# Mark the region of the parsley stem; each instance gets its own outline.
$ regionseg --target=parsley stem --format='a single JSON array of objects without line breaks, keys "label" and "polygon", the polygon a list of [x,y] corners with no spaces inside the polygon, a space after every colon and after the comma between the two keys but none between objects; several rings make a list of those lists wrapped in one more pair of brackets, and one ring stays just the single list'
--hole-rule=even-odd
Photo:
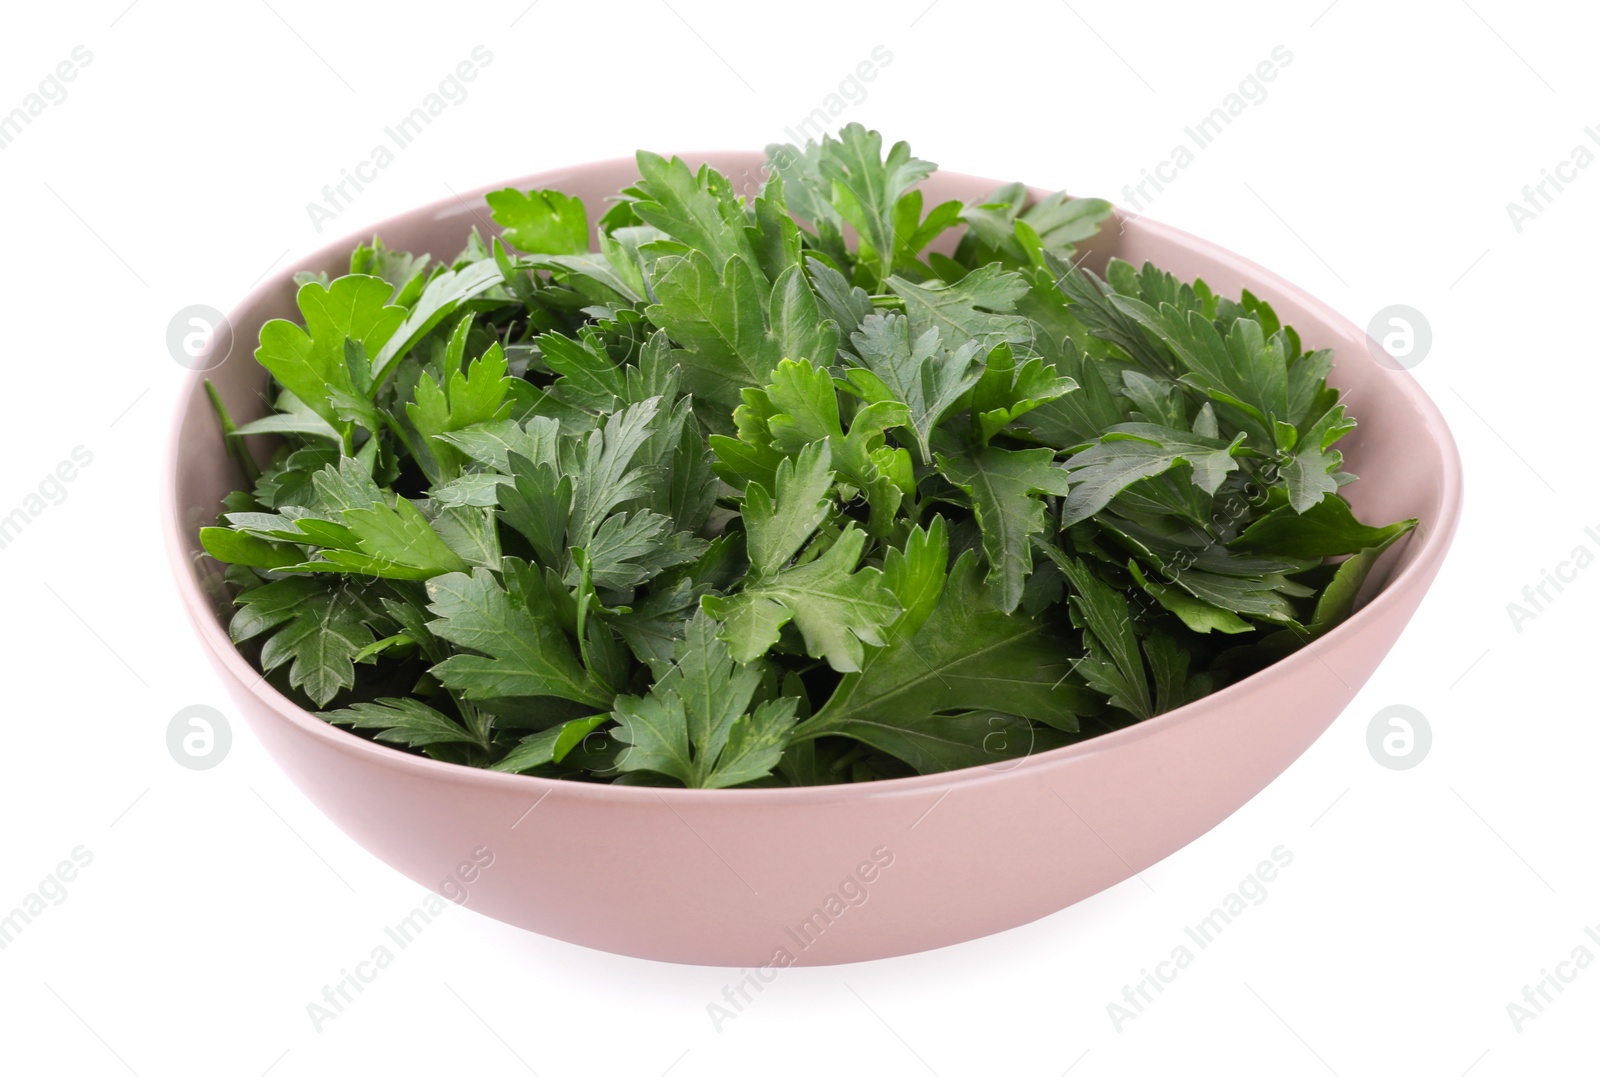
[{"label": "parsley stem", "polygon": [[248,483],[253,486],[259,478],[261,473],[244,440],[239,434],[226,406],[217,390],[210,380],[206,379],[203,384],[211,404],[218,417],[223,434],[227,452],[239,465]]}]

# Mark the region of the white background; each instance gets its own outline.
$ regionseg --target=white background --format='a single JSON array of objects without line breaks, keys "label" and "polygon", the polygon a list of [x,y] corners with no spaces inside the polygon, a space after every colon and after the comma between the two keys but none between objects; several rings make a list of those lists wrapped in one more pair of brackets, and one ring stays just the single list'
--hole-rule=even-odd
[{"label": "white background", "polygon": [[[94,460],[0,557],[7,692],[1,787],[0,913],[21,901],[78,845],[94,860],[0,956],[0,1066],[9,1071],[159,1075],[392,1073],[1101,1075],[1206,1072],[1285,1075],[1593,1073],[1600,963],[1518,1030],[1506,1006],[1600,927],[1595,633],[1600,567],[1586,570],[1519,632],[1506,608],[1600,526],[1593,451],[1599,167],[1589,168],[1519,233],[1505,208],[1599,125],[1594,31],[1572,3],[1298,1],[1238,4],[928,0],[717,7],[709,2],[420,4],[97,2],[10,11],[0,43],[0,112],[9,111],[80,44],[94,60],[0,156],[5,389],[3,516],[80,444]],[[1147,211],[1279,270],[1363,325],[1380,307],[1406,302],[1432,322],[1433,349],[1415,370],[1458,436],[1469,482],[1464,528],[1432,594],[1391,656],[1330,731],[1266,791],[1215,831],[1131,881],[1028,927],[938,952],[856,966],[788,971],[720,1032],[705,1009],[738,970],[662,965],[586,951],[453,908],[335,1020],[316,1030],[305,1009],[423,895],[310,808],[239,721],[225,762],[204,773],[178,767],[164,745],[167,722],[184,705],[229,706],[175,602],[157,529],[155,493],[169,417],[183,374],[163,342],[173,313],[196,302],[228,310],[263,274],[336,236],[459,189],[635,149],[760,148],[810,112],[878,44],[893,58],[847,113],[947,167],[1116,199],[1280,44],[1293,62]],[[305,208],[480,43],[494,54],[466,100],[444,115],[319,236]],[[1139,1017],[1116,1028],[1106,1009],[1278,844],[1294,864]],[[1378,766],[1365,747],[1369,719],[1402,702],[1426,714],[1435,738],[1425,762],[1401,773]]]}]

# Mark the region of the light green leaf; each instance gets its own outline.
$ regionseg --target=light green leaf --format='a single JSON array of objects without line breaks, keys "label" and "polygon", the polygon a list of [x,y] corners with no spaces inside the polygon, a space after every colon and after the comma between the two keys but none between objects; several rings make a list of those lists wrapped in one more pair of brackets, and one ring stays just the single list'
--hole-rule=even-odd
[{"label": "light green leaf", "polygon": [[764,292],[750,264],[740,257],[729,258],[720,272],[704,252],[696,250],[683,257],[664,258],[658,265],[654,283],[657,301],[645,314],[685,350],[682,356],[688,388],[698,397],[735,407],[740,387],[765,385],[782,355],[776,341],[769,334]]},{"label": "light green leaf", "polygon": [[896,206],[901,195],[933,172],[934,164],[913,158],[907,142],[896,142],[884,158],[881,135],[853,122],[842,129],[837,139],[824,135],[818,165],[820,176],[833,184],[832,202],[840,215],[858,231],[867,257],[875,256],[882,273],[894,265],[899,255],[896,232]]},{"label": "light green leaf", "polygon": [[494,221],[505,229],[505,238],[517,249],[530,254],[577,254],[586,252],[589,246],[587,216],[581,200],[558,191],[548,190],[521,191],[509,188],[486,195]]},{"label": "light green leaf", "polygon": [[346,364],[346,339],[359,343],[369,355],[378,352],[391,339],[407,315],[404,308],[388,305],[393,290],[388,282],[373,276],[347,275],[326,286],[315,281],[304,284],[295,296],[304,321],[304,328],[284,319],[271,320],[262,327],[256,359],[291,393],[330,425],[339,426],[343,422],[332,400],[336,391],[354,395],[358,392]]},{"label": "light green leaf", "polygon": [[834,481],[829,444],[824,440],[807,446],[794,457],[784,458],[776,470],[775,498],[758,482],[747,486],[742,515],[747,532],[747,547],[753,571],[758,578],[774,575],[795,556],[828,514],[833,502],[830,492]]}]

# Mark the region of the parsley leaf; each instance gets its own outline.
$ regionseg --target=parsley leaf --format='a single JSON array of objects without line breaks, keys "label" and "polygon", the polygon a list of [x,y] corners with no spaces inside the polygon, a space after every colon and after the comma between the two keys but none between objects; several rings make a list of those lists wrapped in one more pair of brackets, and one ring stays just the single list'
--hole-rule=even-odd
[{"label": "parsley leaf", "polygon": [[933,163],[913,158],[908,143],[896,142],[884,158],[881,135],[853,122],[842,129],[837,139],[825,135],[818,165],[819,176],[833,185],[832,203],[842,218],[858,231],[862,242],[861,258],[869,264],[875,264],[882,276],[901,257],[897,239],[897,207],[903,194],[933,171]]},{"label": "parsley leaf", "polygon": [[617,758],[617,768],[622,772],[648,771],[670,777],[691,788],[723,788],[764,778],[779,762],[794,722],[797,699],[767,699],[752,709],[752,702],[764,678],[761,665],[737,665],[718,633],[718,626],[703,611],[690,620],[684,637],[674,649],[674,663],[645,697],[620,696],[613,713],[618,722],[617,739],[628,746]]},{"label": "parsley leaf", "polygon": [[458,722],[418,700],[401,697],[358,703],[336,711],[323,712],[321,716],[333,724],[378,731],[375,736],[377,740],[419,748],[440,744],[457,743],[473,744],[481,748],[487,746]]},{"label": "parsley leaf", "polygon": [[559,624],[549,596],[536,587],[509,593],[487,569],[477,568],[470,574],[454,573],[434,578],[427,585],[429,608],[436,618],[427,626],[435,635],[472,653],[455,653],[431,671],[447,686],[475,699],[532,696],[566,699],[591,706],[608,707],[612,693],[584,669]]},{"label": "parsley leaf", "polygon": [[904,315],[869,315],[850,339],[862,366],[847,371],[846,377],[862,396],[873,403],[895,399],[906,406],[905,424],[912,433],[923,463],[931,463],[931,439],[933,430],[984,375],[986,369],[978,360],[978,342],[970,340],[951,352],[942,349],[939,329],[931,326],[913,341],[909,337],[909,322]]},{"label": "parsley leaf", "polygon": [[880,584],[880,569],[858,567],[867,535],[852,525],[846,528],[821,555],[812,560],[751,579],[733,596],[702,598],[702,608],[726,623],[721,635],[730,645],[737,660],[750,662],[778,643],[780,630],[792,620],[803,636],[805,653],[826,660],[833,669],[843,672],[859,669],[864,656],[864,645],[881,646],[885,642],[881,630],[899,611],[893,594]]},{"label": "parsley leaf", "polygon": [[363,389],[355,379],[365,375],[353,372],[346,361],[346,340],[358,342],[368,354],[376,353],[393,337],[406,315],[406,309],[388,304],[393,291],[389,283],[377,277],[354,274],[339,278],[330,285],[307,281],[299,290],[295,299],[304,320],[304,327],[283,319],[275,319],[263,325],[256,360],[287,390],[330,425],[341,428],[346,423],[336,399],[356,400]]},{"label": "parsley leaf", "polygon": [[1024,583],[1032,567],[1032,537],[1046,530],[1048,508],[1040,495],[1066,496],[1069,491],[1067,474],[1054,464],[1054,452],[1048,448],[1017,450],[989,447],[973,453],[937,457],[938,471],[968,495],[983,538],[983,546],[989,565],[988,577],[998,606],[1009,614],[1022,600]]},{"label": "parsley leaf", "polygon": [[1244,436],[1230,443],[1148,423],[1124,423],[1113,425],[1098,443],[1072,455],[1064,465],[1073,482],[1061,522],[1065,527],[1098,513],[1118,494],[1137,482],[1163,473],[1180,464],[1188,464],[1193,484],[1207,493],[1214,493],[1224,478],[1238,467],[1234,457]]},{"label": "parsley leaf", "polygon": [[[1069,732],[1077,730],[1078,715],[1096,710],[1093,699],[1071,675],[1074,660],[1068,645],[1040,619],[1005,612],[996,604],[970,551],[947,570],[948,537],[941,517],[928,530],[913,529],[903,550],[891,550],[885,564],[884,580],[903,610],[888,630],[889,644],[869,656],[860,670],[844,677],[821,710],[797,728],[795,738],[844,735],[864,741],[905,761],[922,773],[997,761],[985,747],[985,738],[998,727],[988,719],[993,714],[1008,714]],[[961,716],[957,721],[937,720],[949,711]]]},{"label": "parsley leaf", "polygon": [[587,252],[589,242],[587,214],[581,201],[558,191],[520,191],[509,188],[486,196],[494,221],[505,229],[505,238],[519,250],[532,254],[578,254]]},{"label": "parsley leaf", "polygon": [[267,673],[287,665],[289,685],[302,690],[316,705],[323,705],[355,683],[354,658],[376,638],[372,626],[385,620],[355,589],[339,585],[330,586],[310,579],[292,578],[267,583],[244,592],[237,598],[239,608],[229,625],[230,636],[236,644],[270,633],[261,648],[260,663]]},{"label": "parsley leaf", "polygon": [[1028,290],[1027,281],[1020,274],[1004,271],[993,262],[968,274],[955,284],[941,282],[922,284],[893,276],[884,283],[902,300],[912,336],[919,337],[930,329],[938,329],[947,344],[957,347],[973,340],[985,354],[1000,345],[1008,343],[1025,344],[1031,341],[1033,333],[1029,319],[1019,314],[1011,313],[1017,300]]}]

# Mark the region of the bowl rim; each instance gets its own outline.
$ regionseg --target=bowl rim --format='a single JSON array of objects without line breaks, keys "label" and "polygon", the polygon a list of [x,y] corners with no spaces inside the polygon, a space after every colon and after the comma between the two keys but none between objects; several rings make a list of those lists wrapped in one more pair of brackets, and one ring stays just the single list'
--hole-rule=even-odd
[{"label": "bowl rim", "polygon": [[[326,722],[281,693],[251,665],[233,643],[189,566],[191,548],[177,495],[184,421],[210,370],[190,370],[183,379],[169,421],[159,497],[164,544],[183,607],[223,672],[276,716],[333,751],[421,779],[544,797],[552,793],[631,805],[652,801],[667,806],[831,804],[836,802],[937,793],[1004,780],[1132,744],[1181,724],[1197,721],[1263,685],[1294,676],[1321,658],[1316,649],[1352,638],[1402,599],[1399,595],[1439,568],[1458,528],[1462,509],[1462,460],[1442,413],[1409,370],[1383,367],[1395,390],[1407,396],[1422,420],[1420,433],[1438,446],[1444,462],[1437,520],[1414,531],[1406,540],[1420,547],[1367,603],[1325,635],[1259,671],[1196,700],[1127,727],[1017,759],[941,772],[867,782],[743,789],[703,789],[623,785],[509,773],[441,761],[382,744]],[[238,312],[267,302],[302,265],[347,259],[355,246],[405,221],[477,215],[475,204],[488,193],[510,187],[556,184],[574,173],[630,167],[636,159],[631,155],[575,163],[479,186],[386,217],[298,256],[290,266],[272,270],[233,305],[227,316],[230,329]],[[1248,274],[1261,290],[1294,296],[1311,318],[1366,334],[1324,301],[1274,272],[1214,242],[1114,205],[1112,217],[1151,233],[1151,237],[1200,248],[1211,259]],[[693,163],[743,161],[762,169],[766,157],[760,150],[681,151],[671,155]],[[997,186],[1003,181],[937,168],[933,175]],[[1379,364],[1368,348],[1354,361]],[[1030,198],[1048,193],[1029,185]],[[234,350],[241,344],[235,329]]]}]

